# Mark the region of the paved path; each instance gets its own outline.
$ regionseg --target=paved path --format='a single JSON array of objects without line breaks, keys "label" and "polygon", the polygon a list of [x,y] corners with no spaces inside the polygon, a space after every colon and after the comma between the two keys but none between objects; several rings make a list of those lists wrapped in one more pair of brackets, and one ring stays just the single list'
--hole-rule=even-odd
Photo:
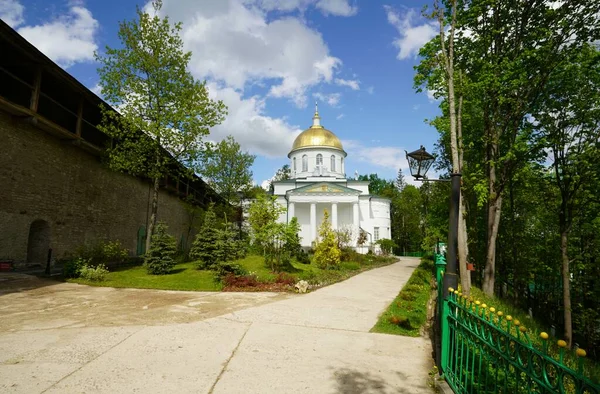
[{"label": "paved path", "polygon": [[427,374],[431,366],[431,345],[426,339],[369,333],[379,314],[392,300],[418,263],[417,259],[403,258],[399,263],[360,274],[348,280],[305,295],[300,295],[191,323],[152,325],[129,325],[57,328],[0,332],[0,393],[12,393],[284,393],[430,393],[427,383]]}]

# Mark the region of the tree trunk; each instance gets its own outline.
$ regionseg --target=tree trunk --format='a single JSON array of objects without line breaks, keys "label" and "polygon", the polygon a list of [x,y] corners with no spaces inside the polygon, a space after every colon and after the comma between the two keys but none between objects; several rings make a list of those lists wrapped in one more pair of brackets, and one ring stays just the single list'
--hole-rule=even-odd
[{"label": "tree trunk", "polygon": [[148,225],[148,229],[146,239],[146,254],[150,249],[151,243],[151,239],[154,229],[156,223],[157,215],[158,202],[159,188],[159,182],[160,178],[154,178],[154,183],[152,199],[151,214],[150,219]]},{"label": "tree trunk", "polygon": [[[470,272],[467,268],[468,258],[468,237],[466,219],[466,206],[464,197],[461,189],[459,213],[458,246],[459,270],[461,280],[462,292],[466,295],[470,295],[471,281],[471,276]],[[458,98],[457,125],[458,165],[459,165],[458,171],[463,173],[464,163],[464,154],[462,136],[462,118],[463,98],[462,91]],[[462,82],[462,75],[459,70],[459,87]]]},{"label": "tree trunk", "polygon": [[[567,346],[570,348],[572,344],[572,319],[570,287],[570,273],[568,251],[568,231],[563,223],[561,223],[561,246],[562,268],[563,292],[564,322],[564,338],[567,343]],[[560,222],[564,222],[563,217]]]},{"label": "tree trunk", "polygon": [[489,200],[488,213],[488,236],[487,245],[486,264],[484,272],[483,284],[482,289],[484,293],[490,296],[494,296],[495,278],[495,269],[496,245],[500,221],[502,201],[501,195],[497,194],[494,199]]},{"label": "tree trunk", "polygon": [[470,272],[467,268],[468,255],[467,232],[465,214],[465,206],[464,200],[461,195],[461,199],[459,209],[458,247],[459,267],[460,278],[461,280],[462,293],[468,296],[470,294],[471,280]]}]

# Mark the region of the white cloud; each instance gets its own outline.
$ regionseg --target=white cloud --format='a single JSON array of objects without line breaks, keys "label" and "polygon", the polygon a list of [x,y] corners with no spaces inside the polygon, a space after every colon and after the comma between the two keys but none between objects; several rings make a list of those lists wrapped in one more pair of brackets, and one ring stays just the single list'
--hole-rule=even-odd
[{"label": "white cloud", "polygon": [[349,4],[348,0],[318,0],[316,4],[316,8],[320,9],[325,15],[329,14],[339,16],[351,16],[357,14],[358,8]]},{"label": "white cloud", "polygon": [[44,24],[33,26],[24,26],[18,29],[18,33],[34,45],[47,56],[66,69],[75,63],[80,62],[92,61],[94,57],[94,52],[98,47],[95,41],[95,35],[98,29],[99,25],[98,21],[94,18],[89,10],[81,6],[71,6],[68,14],[62,15],[55,19]]},{"label": "white cloud", "polygon": [[436,22],[428,21],[421,17],[415,9],[407,9],[405,12],[401,13],[389,6],[384,6],[387,16],[388,22],[395,27],[400,36],[393,41],[394,46],[398,48],[399,52],[396,58],[403,60],[417,56],[420,48],[438,34],[439,32]]},{"label": "white cloud", "polygon": [[441,101],[441,99],[440,98],[436,98],[436,92],[433,90],[427,89],[426,92],[427,97],[430,103],[435,103]]},{"label": "white cloud", "polygon": [[354,140],[343,140],[343,145],[349,156],[352,155],[352,158],[356,160],[366,162],[384,168],[397,170],[399,168],[405,169],[408,168],[405,151],[402,147],[383,146],[367,147],[362,143]]},{"label": "white cloud", "polygon": [[[254,2],[262,9],[266,11],[270,11],[289,12],[297,10],[305,11],[309,6],[313,6],[326,15],[343,16],[351,16],[356,14],[358,10],[356,6],[351,6],[348,0],[259,0]],[[247,2],[249,3],[253,2],[251,0]]]},{"label": "white cloud", "polygon": [[360,89],[359,85],[361,81],[355,80],[348,80],[337,78],[336,77],[335,82],[337,85],[350,87],[353,90],[358,90]]},{"label": "white cloud", "polygon": [[339,120],[345,117],[345,114],[341,113],[343,114],[339,114],[336,118],[338,120]]},{"label": "white cloud", "polygon": [[102,89],[98,82],[96,85],[95,85],[91,88],[90,89],[93,93],[100,97],[101,97],[101,89]]},{"label": "white cloud", "polygon": [[15,28],[23,23],[24,21],[23,15],[24,11],[24,7],[16,0],[0,0],[0,18],[6,23],[13,28]]},{"label": "white cloud", "polygon": [[317,98],[319,100],[328,104],[333,107],[336,107],[339,103],[341,97],[340,93],[323,94],[316,92],[318,93],[313,93],[313,97]]},{"label": "white cloud", "polygon": [[211,0],[200,3],[192,0],[165,0],[162,11],[173,19],[184,22],[182,34],[186,48],[193,53],[190,65],[191,73],[200,78],[210,78],[241,91],[250,83],[268,82],[271,86],[268,94],[272,97],[290,99],[299,107],[306,106],[306,92],[309,87],[324,83],[332,83],[335,73],[342,64],[341,60],[331,55],[320,33],[307,25],[301,18],[291,16],[267,15],[268,10],[291,10],[311,3],[306,1],[288,1],[278,2],[263,0]]},{"label": "white cloud", "polygon": [[232,135],[243,147],[252,153],[270,157],[279,157],[287,155],[294,139],[302,131],[296,126],[290,125],[286,120],[265,116],[265,99],[258,97],[243,98],[241,93],[230,87],[220,87],[213,83],[209,83],[208,86],[211,98],[221,100],[228,106],[228,114],[224,122],[211,130],[210,139],[217,141],[222,139],[228,135]]}]

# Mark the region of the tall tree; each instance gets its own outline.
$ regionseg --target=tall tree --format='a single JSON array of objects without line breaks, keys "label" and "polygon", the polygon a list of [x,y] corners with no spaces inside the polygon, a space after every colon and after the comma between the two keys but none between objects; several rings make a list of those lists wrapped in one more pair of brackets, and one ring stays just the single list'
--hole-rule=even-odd
[{"label": "tall tree", "polygon": [[[426,57],[421,64],[417,67],[418,73],[415,79],[417,86],[426,85],[445,98],[451,168],[449,172],[461,174],[463,170],[462,135],[462,118],[463,89],[457,89],[456,74],[462,75],[461,69],[457,66],[455,48],[456,34],[459,27],[457,18],[458,6],[457,0],[450,0],[442,2],[435,0],[432,17],[438,19],[439,29],[438,37],[420,52]],[[462,188],[460,194],[460,202],[458,215],[457,244],[459,273],[463,292],[468,295],[470,291],[471,283],[470,273],[467,269],[468,253],[468,239],[466,223],[466,208]],[[449,22],[449,29],[446,28]]]},{"label": "tall tree", "polygon": [[183,51],[183,43],[180,37],[181,23],[171,25],[168,18],[158,17],[162,4],[161,0],[154,0],[152,4],[155,16],[151,16],[138,8],[136,20],[120,23],[118,34],[122,48],[105,47],[105,54],[95,53],[96,60],[101,64],[98,70],[103,95],[107,101],[118,108],[118,113],[103,107],[100,129],[113,138],[113,145],[108,151],[111,168],[149,177],[153,186],[151,213],[147,231],[146,250],[150,250],[151,241],[157,217],[160,180],[169,174],[169,168],[175,160],[191,169],[198,158],[202,148],[202,137],[209,133],[210,128],[222,122],[227,109],[222,102],[210,100],[205,82],[198,82],[187,69],[192,53]]},{"label": "tall tree", "polygon": [[242,150],[240,144],[236,142],[232,136],[229,136],[217,144],[207,143],[207,149],[202,156],[201,165],[199,169],[200,174],[204,177],[208,184],[212,187],[229,203],[233,201],[237,201],[238,193],[247,193],[252,186],[252,173],[251,168],[254,162],[256,156]]},{"label": "tall tree", "polygon": [[398,191],[402,191],[406,185],[406,183],[401,167],[398,171],[397,176],[395,181],[395,185],[398,190]]},{"label": "tall tree", "polygon": [[541,146],[549,151],[551,155],[554,179],[560,195],[559,223],[562,270],[564,327],[565,339],[570,347],[572,340],[572,313],[570,288],[571,276],[569,250],[569,234],[578,211],[581,207],[580,202],[584,184],[594,177],[595,173],[594,163],[598,158],[600,139],[600,52],[589,44],[578,50],[573,52],[571,60],[562,64],[552,73],[545,96],[539,109],[535,114],[535,125],[538,130]]},{"label": "tall tree", "polygon": [[505,189],[513,174],[529,161],[532,153],[527,142],[530,137],[527,128],[522,127],[527,114],[531,113],[547,85],[550,75],[555,68],[564,61],[568,52],[598,38],[600,34],[600,19],[596,17],[600,9],[600,3],[583,0],[576,0],[557,3],[540,0],[517,2],[505,2],[494,0],[472,0],[458,13],[457,20],[463,31],[470,31],[469,36],[463,35],[460,41],[461,53],[471,80],[476,82],[474,93],[480,98],[483,117],[483,137],[486,147],[487,215],[487,247],[483,283],[483,291],[492,296],[495,286],[497,241]]}]

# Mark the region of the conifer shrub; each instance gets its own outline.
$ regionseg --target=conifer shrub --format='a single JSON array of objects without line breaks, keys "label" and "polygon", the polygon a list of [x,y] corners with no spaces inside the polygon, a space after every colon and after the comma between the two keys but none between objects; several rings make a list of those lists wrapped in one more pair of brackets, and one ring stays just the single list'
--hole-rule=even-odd
[{"label": "conifer shrub", "polygon": [[158,221],[152,236],[150,249],[146,254],[144,263],[149,274],[158,275],[162,275],[170,273],[175,264],[174,257],[177,251],[177,243],[174,237],[167,232],[168,228],[164,223]]},{"label": "conifer shrub", "polygon": [[214,210],[214,204],[211,203],[206,211],[203,223],[198,233],[195,238],[190,251],[190,257],[194,260],[198,260],[198,269],[214,269],[217,262],[216,258],[218,243],[220,237],[217,219]]},{"label": "conifer shrub", "polygon": [[341,258],[341,252],[338,246],[335,232],[332,230],[328,212],[325,209],[323,221],[319,229],[319,240],[315,247],[314,260],[318,267],[324,269],[331,269],[338,268]]}]

